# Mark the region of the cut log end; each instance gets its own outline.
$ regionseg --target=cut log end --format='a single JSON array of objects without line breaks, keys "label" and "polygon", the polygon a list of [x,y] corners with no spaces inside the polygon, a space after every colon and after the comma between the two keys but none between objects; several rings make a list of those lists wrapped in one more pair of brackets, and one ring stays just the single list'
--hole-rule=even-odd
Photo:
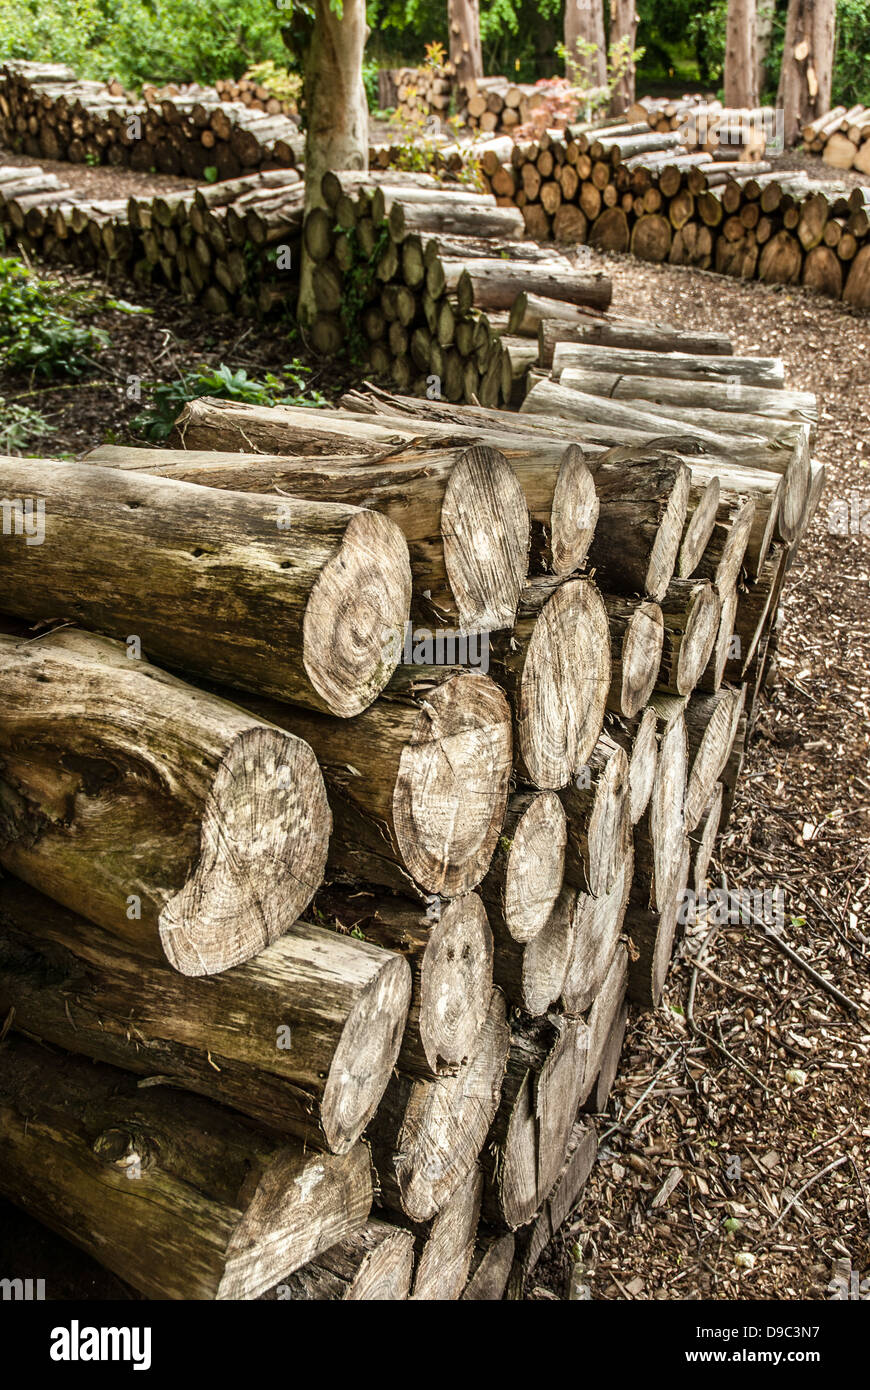
[{"label": "cut log end", "polygon": [[501,452],[488,446],[475,446],[464,453],[451,474],[442,503],[441,522],[445,566],[463,631],[493,631],[513,626],[528,565],[530,526],[528,509],[520,483]]},{"label": "cut log end", "polygon": [[564,810],[558,797],[552,792],[545,792],[535,798],[518,823],[508,856],[505,878],[505,922],[513,937],[520,942],[530,942],[546,925],[562,887],[566,838],[566,822]]},{"label": "cut log end", "polygon": [[342,717],[352,717],[367,708],[390,680],[400,651],[411,598],[411,572],[406,542],[399,528],[385,516],[365,510],[350,520],[337,554],[326,564],[312,591],[303,620],[303,655],[306,674],[327,710]]},{"label": "cut log end", "polygon": [[691,475],[688,468],[682,467],[676,475],[651,553],[645,584],[647,594],[654,600],[661,600],[664,596],[676,565],[682,539],[690,491]]},{"label": "cut log end", "polygon": [[658,603],[643,602],[638,604],[627,625],[623,639],[621,658],[622,675],[620,705],[622,714],[631,719],[646,705],[654,687],[660,663],[664,634],[662,613]]},{"label": "cut log end", "polygon": [[427,891],[453,897],[468,892],[480,882],[488,868],[504,817],[512,763],[511,709],[501,690],[485,675],[464,672],[443,682],[427,697],[410,740],[403,748],[393,796],[393,814],[399,846],[408,869]]},{"label": "cut log end", "polygon": [[237,735],[219,764],[203,814],[199,860],[183,887],[165,906],[159,917],[160,940],[169,962],[187,976],[213,974],[244,962],[288,930],[308,904],[323,878],[332,819],[320,770],[311,748],[295,736],[265,727],[255,727]]},{"label": "cut log end", "polygon": [[599,504],[593,478],[582,451],[577,445],[570,445],[563,456],[556,482],[551,513],[551,547],[552,569],[555,574],[567,575],[579,568],[585,558],[598,520]]},{"label": "cut log end", "polygon": [[492,936],[483,904],[477,894],[469,894],[448,904],[439,922],[432,930],[422,969],[420,1012],[420,1035],[425,1055],[433,1073],[463,1064],[472,1053],[487,1015],[492,989]]}]

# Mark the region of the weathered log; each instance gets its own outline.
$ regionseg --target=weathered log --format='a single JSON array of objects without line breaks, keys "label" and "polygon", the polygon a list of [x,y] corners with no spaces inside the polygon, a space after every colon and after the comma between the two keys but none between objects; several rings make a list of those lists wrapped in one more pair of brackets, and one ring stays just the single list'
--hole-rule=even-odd
[{"label": "weathered log", "polygon": [[684,806],[688,773],[689,750],[683,699],[655,694],[651,702],[657,716],[658,756],[653,787],[648,807],[635,828],[635,881],[633,888],[635,899],[660,911],[671,898],[680,866],[686,830]]},{"label": "weathered log", "polygon": [[[415,592],[415,612],[456,616],[463,630],[486,630],[511,626],[528,565],[529,517],[519,481],[499,451],[484,445],[462,449],[414,450],[411,458],[396,450],[396,437],[391,431],[361,422],[359,445],[378,443],[383,453],[395,455],[379,464],[362,456],[299,457],[175,450],[147,451],[96,450],[91,458],[130,465],[130,453],[141,454],[141,466],[150,473],[216,488],[302,498],[311,503],[362,505],[384,515],[402,531],[408,545]],[[577,502],[574,479],[575,471],[566,470],[557,505],[569,508]],[[354,434],[356,426],[334,420],[333,448]],[[290,450],[291,429],[273,426],[273,445]],[[556,478],[551,476],[546,519],[550,522]],[[231,442],[236,417],[230,415],[225,443]],[[576,542],[572,532],[568,543],[572,569]]]},{"label": "weathered log", "polygon": [[599,582],[606,588],[626,593],[645,593],[651,600],[661,601],[673,574],[681,541],[689,495],[690,475],[686,465],[669,453],[651,448],[618,451],[616,458],[605,452],[594,476],[600,504],[599,523],[589,551],[589,565],[594,568]]},{"label": "weathered log", "polygon": [[574,918],[573,944],[562,990],[562,1002],[567,1014],[582,1015],[590,1007],[602,987],[617,945],[627,905],[633,874],[633,851],[630,844],[610,891],[597,897],[584,893],[578,894]]},{"label": "weathered log", "polygon": [[306,1152],[305,1147],[205,1099],[156,1086],[142,1088],[131,1074],[10,1036],[0,1051],[0,1192],[44,1224],[82,1248],[147,1297],[168,1299],[252,1299],[365,1225],[372,1199],[369,1153],[361,1143],[342,1156]]},{"label": "weathered log", "polygon": [[0,995],[4,1015],[13,1009],[17,1028],[78,1053],[145,1075],[163,1074],[165,1081],[216,1099],[319,1148],[346,1153],[372,1117],[396,1061],[410,998],[410,977],[404,961],[374,946],[302,922],[251,960],[207,981],[188,980],[166,966],[136,955],[87,922],[9,876],[0,884]]},{"label": "weathered log", "polygon": [[393,669],[384,653],[385,634],[401,634],[410,603],[410,571],[405,540],[389,519],[358,508],[220,492],[155,477],[65,462],[4,459],[0,461],[0,492],[9,497],[28,497],[44,515],[44,537],[38,546],[11,535],[0,546],[0,565],[6,610],[32,619],[65,617],[125,639],[133,630],[151,656],[199,675],[285,698],[347,717],[367,707],[387,682]]},{"label": "weathered log", "polygon": [[573,342],[632,350],[643,350],[656,353],[680,352],[694,356],[715,355],[729,356],[734,352],[731,342],[725,335],[697,333],[651,323],[637,324],[603,319],[572,323],[556,318],[545,318],[541,320],[539,341],[541,365],[548,368],[552,366],[555,347],[560,342]]},{"label": "weathered log", "polygon": [[585,764],[579,767],[572,782],[559,793],[566,816],[567,836],[564,877],[566,882],[585,892],[598,896],[608,893],[615,883],[629,849],[631,840],[628,773],[628,758],[623,748],[606,733],[602,733]]},{"label": "weathered log", "polygon": [[504,1297],[514,1260],[515,1250],[515,1238],[512,1233],[479,1235],[472,1259],[469,1278],[461,1298],[466,1301],[499,1301]]},{"label": "weathered log", "polygon": [[554,587],[549,582],[531,583],[524,592],[517,624],[510,635],[491,642],[490,671],[508,692],[514,714],[516,763],[521,775],[537,787],[556,790],[567,784],[575,769],[585,762],[600,733],[610,678],[609,634],[606,611],[598,591],[588,580],[574,579]]},{"label": "weathered log", "polygon": [[525,946],[496,929],[494,968],[495,980],[504,991],[509,1003],[533,1016],[543,1015],[560,997],[573,948],[574,916],[577,894],[571,888],[562,888],[543,928]]},{"label": "weathered log", "polygon": [[550,792],[517,791],[510,799],[499,839],[488,874],[480,886],[480,893],[491,917],[503,931],[521,944],[530,941],[545,927],[562,887],[567,829],[564,810],[557,794]]},{"label": "weathered log", "polygon": [[0,636],[4,706],[0,729],[3,769],[0,778],[0,862],[12,872],[153,958],[164,958],[186,975],[212,974],[245,961],[287,931],[308,904],[323,875],[331,820],[321,775],[311,748],[300,739],[184,683],[137,658],[137,649],[74,630],[62,629],[32,641]]},{"label": "weathered log", "polygon": [[710,864],[720,823],[724,788],[721,782],[718,782],[696,828],[689,836],[692,857],[691,870],[691,880],[694,893],[699,897],[704,893]]},{"label": "weathered log", "polygon": [[664,627],[664,639],[661,665],[656,682],[659,688],[681,695],[688,695],[698,683],[707,665],[716,640],[721,614],[721,606],[718,594],[711,584],[705,581],[672,579],[661,605]]},{"label": "weathered log", "polygon": [[429,1078],[455,1070],[473,1054],[490,1003],[493,978],[493,941],[484,906],[477,894],[471,893],[442,905],[437,899],[426,911],[405,899],[379,894],[356,885],[346,890],[332,885],[318,893],[314,908],[323,917],[336,921],[342,929],[403,956],[411,967],[413,991],[397,1067],[410,1075]]},{"label": "weathered log", "polygon": [[409,1297],[414,1255],[413,1233],[382,1221],[371,1219],[359,1230],[348,1236],[288,1277],[278,1288],[277,1298],[298,1301],[404,1301]]},{"label": "weathered log", "polygon": [[686,381],[736,382],[762,387],[781,387],[785,379],[782,359],[697,354],[681,352],[645,351],[633,348],[627,349],[583,343],[567,343],[556,344],[552,366],[555,375],[560,375],[563,369],[573,367],[622,375],[628,373],[643,377],[674,378]]},{"label": "weathered log", "polygon": [[481,1203],[483,1177],[480,1169],[476,1164],[462,1183],[434,1217],[424,1232],[417,1232],[418,1255],[411,1298],[417,1301],[436,1301],[459,1300],[466,1283],[473,1256]]},{"label": "weathered log", "polygon": [[369,1132],[380,1184],[382,1203],[417,1222],[430,1220],[443,1207],[474,1170],[499,1102],[510,1035],[505,1019],[505,1004],[502,992],[494,988],[487,1020],[480,1034],[476,1053],[456,1074],[429,1081],[411,1079],[395,1073]]},{"label": "weathered log", "polygon": [[682,848],[678,871],[667,895],[658,907],[651,906],[645,892],[633,893],[626,915],[626,928],[633,947],[628,972],[628,996],[633,1002],[646,1009],[657,1007],[660,1001],[671,957],[682,895],[688,880],[690,863],[690,847],[687,839]]},{"label": "weathered log", "polygon": [[646,704],[655,685],[662,657],[664,630],[661,610],[656,603],[614,595],[602,594],[608,617],[611,641],[612,673],[607,709],[632,719]]},{"label": "weathered log", "polygon": [[594,1126],[586,1121],[575,1123],[570,1137],[564,1162],[558,1178],[549,1196],[544,1202],[533,1223],[517,1233],[515,1259],[508,1284],[506,1298],[513,1300],[521,1300],[526,1280],[534,1269],[546,1247],[564,1224],[577,1204],[595,1161],[598,1145]]},{"label": "weathered log", "polygon": [[511,710],[499,686],[486,675],[454,667],[399,666],[385,695],[351,722],[248,696],[245,705],[309,742],[323,770],[334,821],[329,864],[354,878],[374,882],[415,895],[436,893],[453,898],[474,889],[487,872],[503,821],[512,763]]}]

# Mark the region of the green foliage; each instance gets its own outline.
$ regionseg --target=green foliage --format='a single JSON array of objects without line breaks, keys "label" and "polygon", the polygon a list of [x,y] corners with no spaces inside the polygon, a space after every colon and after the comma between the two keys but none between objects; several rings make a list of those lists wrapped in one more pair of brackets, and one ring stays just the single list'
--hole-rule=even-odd
[{"label": "green foliage", "polygon": [[204,9],[199,0],[0,0],[0,61],[11,57],[68,63],[82,78],[103,79],[110,73],[132,88],[144,82],[211,82],[220,77],[239,77],[250,65],[268,60],[286,67],[287,55],[280,33],[290,14],[268,0],[234,0],[233,6]]},{"label": "green foliage", "polygon": [[302,90],[302,78],[298,73],[288,71],[287,67],[279,67],[271,59],[253,65],[245,75],[267,90],[270,96],[289,104],[298,104]]},{"label": "green foliage", "polygon": [[369,111],[374,113],[378,108],[378,77],[379,63],[375,58],[364,59],[362,71],[363,80]]},{"label": "green foliage", "polygon": [[832,104],[843,104],[848,107],[860,103],[870,106],[870,0],[838,0],[837,15],[838,43],[834,70]]},{"label": "green foliage", "polygon": [[377,230],[371,254],[367,256],[361,247],[356,227],[349,228],[345,234],[352,254],[350,266],[344,271],[342,285],[341,317],[346,336],[349,356],[352,361],[359,362],[362,358],[366,345],[362,324],[362,313],[367,303],[371,300],[376,281],[376,267],[389,242],[389,229],[385,220]]},{"label": "green foliage", "polygon": [[204,365],[181,374],[177,380],[150,385],[151,404],[131,421],[132,428],[150,441],[160,443],[168,437],[181,410],[188,401],[206,396],[267,406],[284,405],[323,405],[327,403],[324,395],[311,388],[308,379],[312,371],[295,360],[283,367],[280,375],[269,373],[261,380],[249,376],[244,369],[233,370],[224,364],[215,368]]},{"label": "green foliage", "polygon": [[30,441],[49,431],[54,429],[37,410],[14,401],[8,402],[0,395],[0,454],[15,455],[24,452]]},{"label": "green foliage", "polygon": [[74,296],[65,295],[57,283],[34,276],[15,258],[0,259],[0,366],[13,371],[31,371],[46,377],[65,376],[80,377],[94,366],[91,357],[109,342],[106,332],[77,322],[62,311],[61,306]]}]

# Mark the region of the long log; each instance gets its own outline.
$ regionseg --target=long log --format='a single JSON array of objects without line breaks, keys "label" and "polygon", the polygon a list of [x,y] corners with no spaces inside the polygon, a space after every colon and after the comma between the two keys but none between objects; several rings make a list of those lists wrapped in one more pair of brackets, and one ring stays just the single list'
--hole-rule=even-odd
[{"label": "long log", "polygon": [[361,1143],[342,1156],[307,1152],[304,1146],[197,1096],[185,1096],[161,1086],[141,1088],[133,1075],[11,1036],[0,1051],[0,1192],[31,1215],[82,1248],[147,1297],[192,1300],[252,1299],[365,1225],[372,1199],[369,1154]]},{"label": "long log", "polygon": [[72,1051],[146,1075],[163,1075],[165,1081],[223,1102],[314,1147],[344,1154],[356,1142],[377,1107],[397,1058],[411,993],[410,974],[402,959],[376,947],[303,922],[251,960],[207,981],[185,979],[167,966],[147,960],[10,876],[0,884],[0,998],[5,1016],[12,1009],[18,1029]]},{"label": "long log", "polygon": [[0,459],[0,492],[5,498],[29,498],[35,517],[44,516],[42,540],[10,533],[0,543],[0,570],[6,611],[32,619],[65,617],[124,639],[133,631],[152,657],[199,675],[285,698],[348,718],[368,706],[384,686],[393,670],[384,654],[385,633],[401,634],[409,611],[411,578],[406,544],[398,528],[385,517],[354,507],[222,492],[141,474],[66,462]]},{"label": "long log", "polygon": [[288,930],[308,904],[323,875],[331,820],[321,775],[311,748],[300,739],[163,673],[114,641],[63,628],[34,641],[0,636],[4,706],[0,726],[3,767],[0,777],[0,862],[12,872],[153,958],[164,958],[186,975],[212,974],[244,962]]}]

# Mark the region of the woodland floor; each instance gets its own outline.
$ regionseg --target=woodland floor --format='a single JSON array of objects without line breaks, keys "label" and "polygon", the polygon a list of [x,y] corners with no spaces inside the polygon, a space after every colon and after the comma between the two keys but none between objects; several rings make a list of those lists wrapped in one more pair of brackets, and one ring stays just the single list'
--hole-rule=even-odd
[{"label": "woodland floor", "polygon": [[[594,1299],[829,1299],[834,1262],[850,1262],[866,1297],[870,1289],[870,758],[870,317],[813,294],[620,258],[602,258],[613,278],[616,312],[730,334],[737,352],[784,357],[788,386],[816,392],[821,405],[817,456],[827,464],[827,494],[788,578],[778,668],[746,758],[733,816],[713,864],[712,881],[757,892],[782,887],[787,905],[783,937],[815,970],[859,1007],[850,1011],[764,939],[757,927],[723,928],[709,940],[697,970],[690,954],[709,934],[704,925],[683,944],[658,1011],[632,1017],[607,1115],[598,1126],[605,1140],[579,1209],[546,1252],[532,1278],[531,1299],[564,1298],[575,1261]],[[132,318],[107,309],[96,316],[113,337],[101,383],[42,391],[22,379],[0,381],[6,400],[27,392],[55,429],[28,452],[78,453],[109,438],[124,439],[134,406],[124,398],[127,374],[159,379],[205,361],[266,372],[305,351],[282,330],[205,319],[162,293],[147,298],[153,315]],[[49,1297],[130,1297],[118,1280],[19,1213],[0,1203],[0,1275],[48,1277]],[[863,534],[835,535],[828,528],[828,507],[843,502],[863,524]],[[331,395],[342,381],[323,372],[312,384]],[[127,286],[113,292],[146,302]]]}]

